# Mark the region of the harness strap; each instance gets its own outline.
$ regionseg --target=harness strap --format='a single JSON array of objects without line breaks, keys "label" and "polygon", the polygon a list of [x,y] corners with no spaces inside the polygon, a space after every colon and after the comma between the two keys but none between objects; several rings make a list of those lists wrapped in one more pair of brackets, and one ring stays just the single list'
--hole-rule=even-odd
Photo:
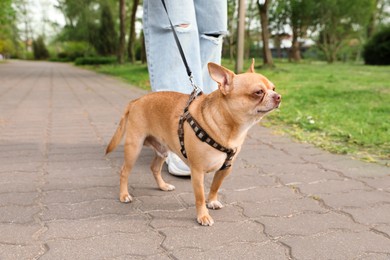
[{"label": "harness strap", "polygon": [[196,94],[195,90],[191,95],[188,103],[184,110],[184,114],[180,117],[179,124],[178,134],[179,136],[179,140],[181,148],[181,152],[184,157],[187,158],[187,155],[185,150],[184,141],[184,130],[183,126],[185,121],[187,121],[195,133],[199,140],[206,143],[217,150],[226,153],[227,156],[220,170],[223,170],[227,168],[231,167],[232,161],[235,155],[237,150],[224,147],[207,134],[199,124],[192,116],[188,110],[189,106],[196,97],[202,93]]}]

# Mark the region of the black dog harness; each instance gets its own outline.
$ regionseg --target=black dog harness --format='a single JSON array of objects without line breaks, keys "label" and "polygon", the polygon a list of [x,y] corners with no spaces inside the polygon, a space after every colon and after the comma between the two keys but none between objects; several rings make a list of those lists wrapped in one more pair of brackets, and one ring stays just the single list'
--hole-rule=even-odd
[{"label": "black dog harness", "polygon": [[226,153],[227,156],[225,161],[222,166],[219,170],[223,170],[231,167],[232,161],[235,155],[237,150],[224,147],[217,142],[211,137],[207,133],[192,116],[188,110],[189,106],[196,97],[202,94],[201,90],[198,94],[195,89],[191,94],[183,113],[179,119],[179,123],[178,134],[181,148],[181,152],[184,157],[187,158],[187,155],[185,150],[184,139],[184,130],[183,126],[185,121],[187,121],[195,133],[199,140],[206,143],[217,150]]}]

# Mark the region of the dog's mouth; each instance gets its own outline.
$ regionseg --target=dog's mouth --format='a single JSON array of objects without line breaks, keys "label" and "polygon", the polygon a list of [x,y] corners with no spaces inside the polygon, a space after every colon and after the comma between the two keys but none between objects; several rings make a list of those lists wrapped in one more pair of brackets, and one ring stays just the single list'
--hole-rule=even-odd
[{"label": "dog's mouth", "polygon": [[266,110],[257,110],[257,113],[267,113],[271,111],[277,107]]},{"label": "dog's mouth", "polygon": [[257,113],[266,113],[270,112],[275,109],[279,108],[280,104],[279,102],[277,105],[272,108],[265,110],[259,110],[261,109],[257,110]]}]

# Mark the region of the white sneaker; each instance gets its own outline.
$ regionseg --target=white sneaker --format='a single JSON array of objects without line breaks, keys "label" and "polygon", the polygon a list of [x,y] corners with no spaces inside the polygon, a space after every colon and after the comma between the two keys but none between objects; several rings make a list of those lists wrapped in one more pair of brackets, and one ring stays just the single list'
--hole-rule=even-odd
[{"label": "white sneaker", "polygon": [[167,157],[166,162],[168,166],[168,172],[173,175],[178,176],[190,176],[191,173],[189,167],[175,154],[171,152],[169,152]]}]

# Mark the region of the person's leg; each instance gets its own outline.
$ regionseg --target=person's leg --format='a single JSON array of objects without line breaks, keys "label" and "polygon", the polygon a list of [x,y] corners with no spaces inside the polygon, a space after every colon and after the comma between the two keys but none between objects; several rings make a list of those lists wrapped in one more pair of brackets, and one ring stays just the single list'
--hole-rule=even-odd
[{"label": "person's leg", "polygon": [[209,93],[215,90],[217,87],[217,83],[210,78],[207,65],[210,62],[220,64],[222,51],[223,38],[227,33],[227,0],[194,0],[195,5],[196,17],[198,26],[200,47],[201,62],[203,78],[203,83],[201,83],[205,92]]},{"label": "person's leg", "polygon": [[[144,0],[143,5],[144,9],[143,22],[149,74],[152,91],[175,91],[188,94],[193,90],[187,75],[185,66],[183,62],[165,11],[163,6],[160,0]],[[200,87],[203,81],[202,76],[200,52],[198,31],[193,0],[165,0],[170,19],[175,27],[177,33],[188,63],[193,73],[195,83]],[[181,176],[187,176],[191,174],[189,168],[175,153],[169,152],[167,160],[168,170],[171,174]]]},{"label": "person's leg", "polygon": [[[161,1],[157,0],[144,0],[144,12],[143,17],[145,41],[147,55],[149,74],[151,85],[153,91],[175,91],[189,94],[193,90],[188,77],[177,46],[166,14]],[[188,63],[193,73],[195,83],[201,87],[202,82],[201,63],[198,30],[196,20],[194,3],[193,0],[165,0],[169,15],[176,30]]]}]

